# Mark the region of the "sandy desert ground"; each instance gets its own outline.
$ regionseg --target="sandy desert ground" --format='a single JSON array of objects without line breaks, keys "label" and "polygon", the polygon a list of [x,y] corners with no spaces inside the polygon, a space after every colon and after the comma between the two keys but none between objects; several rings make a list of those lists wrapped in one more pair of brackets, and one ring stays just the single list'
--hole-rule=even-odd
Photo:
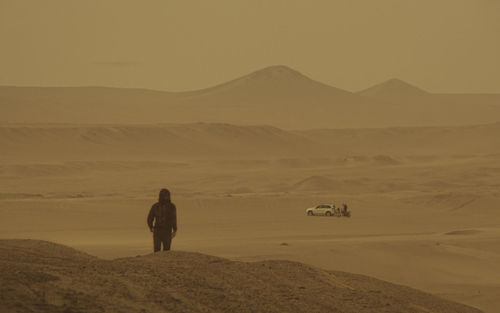
[{"label": "sandy desert ground", "polygon": [[0,240],[0,261],[2,265],[0,304],[0,311],[5,312],[302,312],[344,312],[348,313],[391,312],[481,313],[476,309],[441,299],[435,296],[406,287],[385,282],[364,276],[335,271],[327,271],[294,262],[282,261],[239,262],[191,252],[163,252],[141,256],[117,259],[110,261],[99,259],[70,248],[44,241],[32,240]]},{"label": "sandy desert ground", "polygon": [[[0,128],[1,159],[0,174],[0,239],[27,238],[47,240],[67,245],[101,258],[110,259],[148,254],[152,249],[152,239],[145,222],[147,212],[156,199],[160,187],[170,188],[178,208],[179,232],[173,243],[173,250],[204,253],[237,261],[288,260],[301,262],[325,270],[342,271],[365,275],[415,288],[492,313],[500,311],[500,190],[500,165],[499,124],[459,127],[352,129],[287,131],[272,127],[201,123],[177,125],[96,126],[54,125],[5,125]],[[316,204],[347,202],[352,212],[352,218],[305,216],[305,209]],[[186,256],[174,254],[179,263]]]}]

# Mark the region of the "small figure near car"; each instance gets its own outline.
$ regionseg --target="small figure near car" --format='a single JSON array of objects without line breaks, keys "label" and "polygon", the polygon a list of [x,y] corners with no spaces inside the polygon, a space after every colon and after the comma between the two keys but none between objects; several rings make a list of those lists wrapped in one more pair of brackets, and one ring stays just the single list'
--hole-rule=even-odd
[{"label": "small figure near car", "polygon": [[347,207],[346,203],[343,203],[342,214],[342,215],[346,215],[347,213],[348,205]]}]

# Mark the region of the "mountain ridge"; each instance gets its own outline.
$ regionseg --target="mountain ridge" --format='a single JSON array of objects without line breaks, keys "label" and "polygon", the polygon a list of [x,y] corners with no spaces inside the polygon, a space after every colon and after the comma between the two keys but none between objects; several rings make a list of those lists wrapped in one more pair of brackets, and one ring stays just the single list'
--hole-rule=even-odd
[{"label": "mountain ridge", "polygon": [[213,122],[245,125],[254,124],[265,124],[287,129],[308,128],[344,128],[461,125],[500,122],[500,95],[451,95],[431,94],[400,80],[395,79],[360,92],[355,93],[324,84],[284,65],[277,65],[264,68],[221,84],[200,90],[180,92],[172,92],[142,89],[91,86],[81,87],[12,87],[0,86],[0,122],[30,123],[131,124]]}]

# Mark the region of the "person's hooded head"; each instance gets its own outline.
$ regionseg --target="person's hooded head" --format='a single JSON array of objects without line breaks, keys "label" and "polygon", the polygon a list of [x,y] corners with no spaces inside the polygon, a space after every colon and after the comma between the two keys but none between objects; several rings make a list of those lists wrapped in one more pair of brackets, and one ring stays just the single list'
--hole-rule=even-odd
[{"label": "person's hooded head", "polygon": [[172,202],[171,201],[170,197],[170,193],[168,189],[161,189],[161,190],[159,194],[159,203],[163,204],[168,203]]}]

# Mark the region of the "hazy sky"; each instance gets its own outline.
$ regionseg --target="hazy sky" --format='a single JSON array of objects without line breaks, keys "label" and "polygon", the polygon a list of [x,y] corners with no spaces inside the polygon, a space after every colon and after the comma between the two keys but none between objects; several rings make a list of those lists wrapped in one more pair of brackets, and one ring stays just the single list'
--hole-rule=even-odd
[{"label": "hazy sky", "polygon": [[354,91],[396,76],[433,92],[500,92],[500,0],[169,0],[31,0],[0,0],[0,85],[96,85],[151,88],[176,91],[203,88],[234,78],[269,65],[282,64],[292,67],[315,79],[343,89]]}]

